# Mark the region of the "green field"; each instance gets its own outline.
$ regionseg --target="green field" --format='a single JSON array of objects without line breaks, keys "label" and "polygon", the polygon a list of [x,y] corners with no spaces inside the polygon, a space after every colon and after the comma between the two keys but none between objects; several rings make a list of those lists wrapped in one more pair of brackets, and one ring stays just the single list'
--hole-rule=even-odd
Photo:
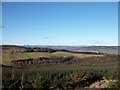
[{"label": "green field", "polygon": [[6,65],[10,65],[12,60],[17,60],[24,59],[35,58],[44,57],[48,57],[55,56],[60,57],[73,56],[80,58],[93,57],[99,56],[103,56],[104,55],[100,55],[88,54],[76,54],[67,52],[57,51],[59,52],[51,53],[39,52],[35,52],[21,53],[17,53],[11,54],[11,52],[5,53],[3,53],[2,58],[2,63]]}]

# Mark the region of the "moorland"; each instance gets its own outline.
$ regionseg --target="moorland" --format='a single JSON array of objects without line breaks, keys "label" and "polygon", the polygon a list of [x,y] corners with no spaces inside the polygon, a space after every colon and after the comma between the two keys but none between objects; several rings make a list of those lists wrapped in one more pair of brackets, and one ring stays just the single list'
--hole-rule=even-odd
[{"label": "moorland", "polygon": [[2,86],[3,90],[10,89],[14,90],[19,89],[28,89],[38,88],[41,90],[79,90],[82,88],[86,89],[87,88],[117,88],[119,87],[118,76],[118,54],[113,52],[111,54],[110,49],[114,51],[117,50],[115,47],[110,47],[105,50],[105,47],[102,47],[102,50],[100,52],[99,49],[101,47],[85,47],[90,49],[89,50],[84,47],[82,50],[77,47],[77,50],[69,47],[66,47],[70,49],[63,48],[49,47],[29,47],[25,46],[7,45],[3,45],[1,55],[2,53],[2,61],[1,65],[2,69]]}]

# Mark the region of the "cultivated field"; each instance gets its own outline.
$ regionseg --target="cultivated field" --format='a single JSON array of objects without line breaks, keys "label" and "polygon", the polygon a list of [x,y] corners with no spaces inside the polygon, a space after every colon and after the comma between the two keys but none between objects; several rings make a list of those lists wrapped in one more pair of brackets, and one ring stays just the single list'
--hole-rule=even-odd
[{"label": "cultivated field", "polygon": [[52,53],[39,52],[35,52],[21,53],[16,53],[12,54],[11,52],[5,53],[3,53],[3,59],[2,63],[6,65],[10,65],[12,60],[16,60],[25,59],[33,58],[46,57],[50,57],[54,56],[61,57],[74,56],[80,58],[93,57],[102,56],[104,55],[100,55],[88,54],[76,54],[67,52],[59,51],[58,52]]}]

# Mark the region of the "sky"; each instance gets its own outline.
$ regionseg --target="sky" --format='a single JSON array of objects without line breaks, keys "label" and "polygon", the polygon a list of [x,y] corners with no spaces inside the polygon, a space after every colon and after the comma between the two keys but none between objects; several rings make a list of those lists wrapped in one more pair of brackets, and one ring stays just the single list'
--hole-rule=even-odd
[{"label": "sky", "polygon": [[15,2],[4,2],[2,5],[2,23],[4,27],[3,26],[2,35],[2,43],[5,44],[29,45],[67,45],[71,46],[88,45],[102,45],[110,46],[117,45],[118,43],[118,3],[116,2],[75,2],[48,2]]}]

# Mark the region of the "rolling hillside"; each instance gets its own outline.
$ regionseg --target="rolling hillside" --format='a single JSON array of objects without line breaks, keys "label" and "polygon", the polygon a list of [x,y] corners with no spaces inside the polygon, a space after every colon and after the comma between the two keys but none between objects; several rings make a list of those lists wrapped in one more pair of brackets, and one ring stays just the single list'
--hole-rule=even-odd
[{"label": "rolling hillside", "polygon": [[105,53],[110,53],[117,54],[118,52],[118,46],[51,46],[47,45],[49,46],[45,45],[47,46],[43,45],[44,46],[40,45],[24,45],[24,47],[32,47],[30,48],[38,47],[42,47],[43,48],[44,47],[58,50],[65,49],[65,50],[69,50],[74,51],[72,50],[77,51],[95,51]]},{"label": "rolling hillside", "polygon": [[[104,62],[104,58],[106,58],[107,55],[103,53],[100,53],[93,51],[97,49],[94,48],[94,50],[92,50],[93,47],[92,46],[90,51],[90,48],[89,50],[84,49],[84,51],[76,51],[78,50],[71,51],[63,49],[59,50],[61,49],[53,49],[46,47],[43,48],[39,47],[40,48],[34,47],[30,47],[32,48],[28,47],[19,46],[11,45],[5,45],[1,48],[3,48],[2,60],[2,64],[7,65],[11,65],[11,62],[14,60],[24,60],[29,59],[33,58],[31,59],[36,59],[42,57],[48,57],[46,58],[56,57],[56,60],[63,57],[67,57],[72,56],[78,59],[78,61],[75,61],[79,63],[79,59],[81,60],[80,62],[84,64],[84,62],[88,62],[89,64],[89,58],[90,60],[93,59],[92,61],[95,63],[97,58],[99,59],[100,57],[104,57],[103,59]],[[94,60],[95,58],[95,62]],[[113,56],[114,58],[114,55]]]}]

